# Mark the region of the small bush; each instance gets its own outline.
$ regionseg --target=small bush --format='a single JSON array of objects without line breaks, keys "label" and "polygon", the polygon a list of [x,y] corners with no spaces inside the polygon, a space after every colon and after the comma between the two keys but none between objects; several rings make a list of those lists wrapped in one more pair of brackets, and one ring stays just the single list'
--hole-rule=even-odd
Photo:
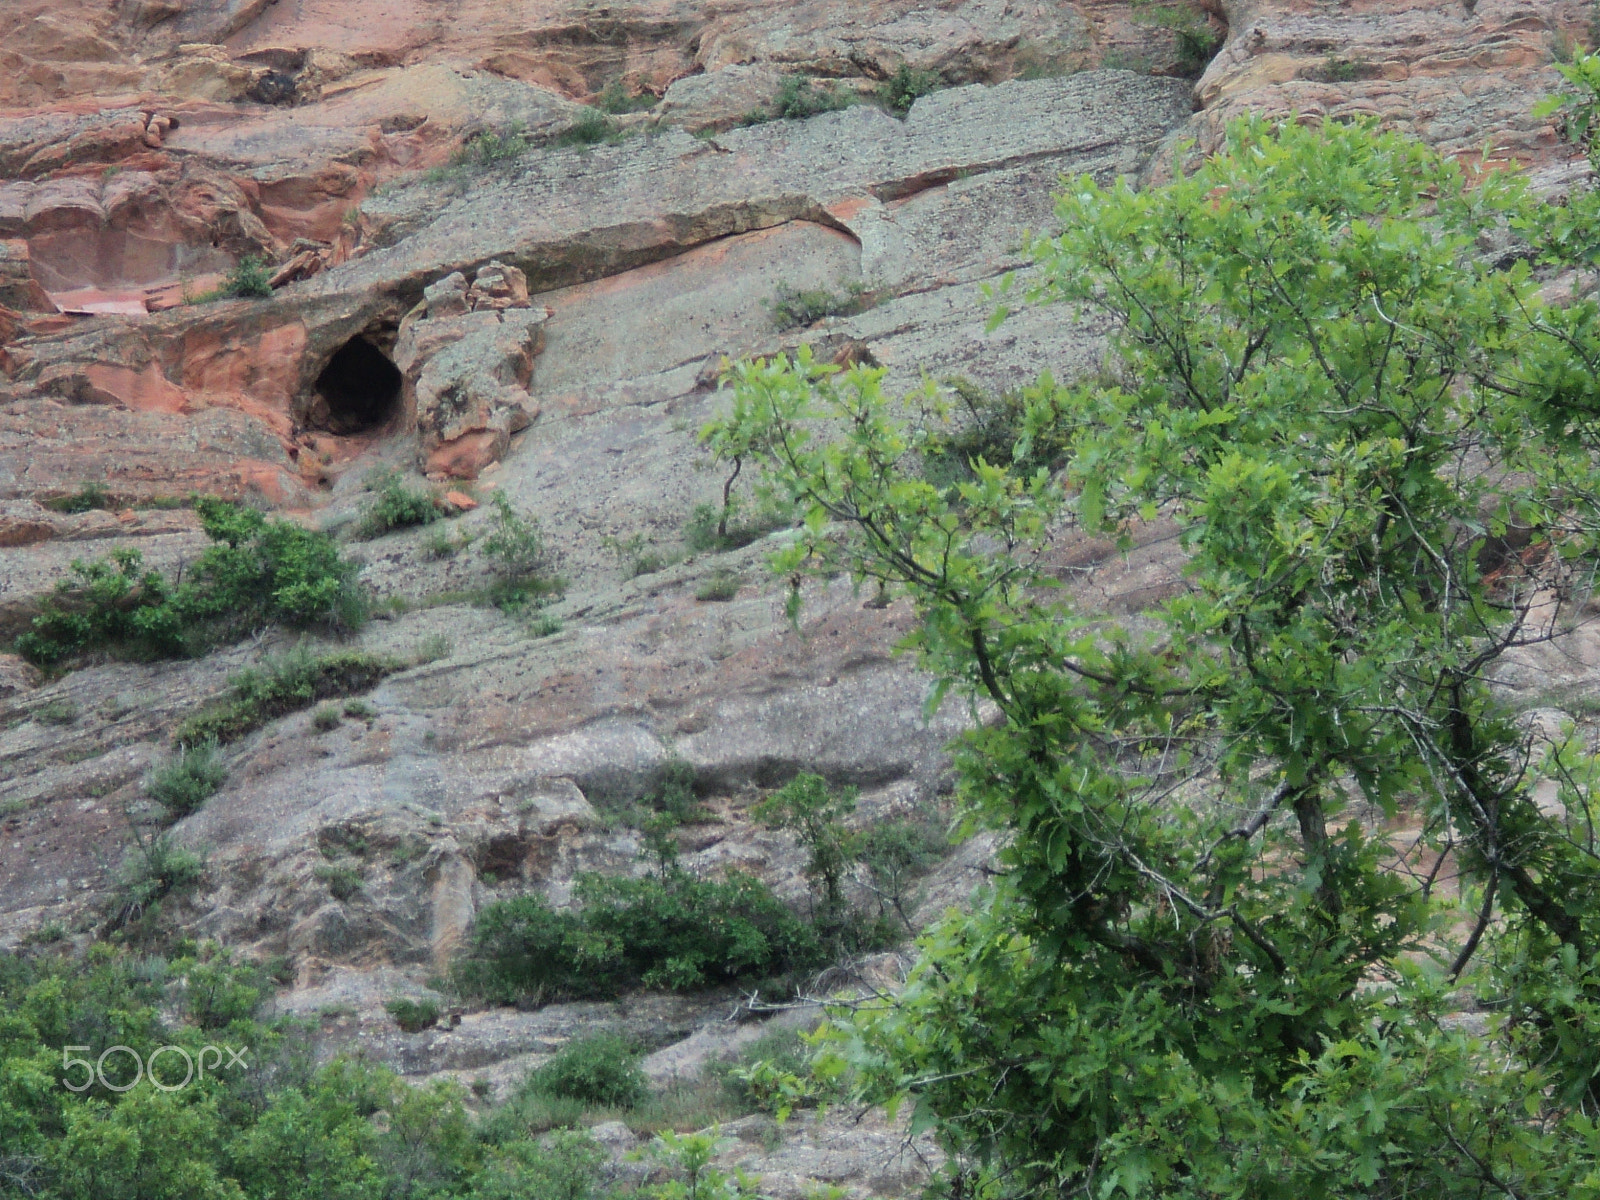
[{"label": "small bush", "polygon": [[809,326],[826,317],[855,315],[871,306],[864,284],[852,283],[841,293],[835,293],[826,289],[798,289],[784,282],[779,282],[774,299],[766,304],[776,328],[780,331]]},{"label": "small bush", "polygon": [[782,83],[771,104],[772,119],[806,119],[816,115],[848,108],[855,102],[855,97],[831,84],[820,85],[812,79],[792,75]]},{"label": "small bush", "polygon": [[992,465],[1010,467],[1017,474],[1030,475],[1040,469],[1053,470],[1064,465],[1072,430],[1067,421],[1029,428],[1028,409],[1049,397],[1044,383],[998,394],[991,393],[966,378],[952,377],[942,382],[955,401],[959,418],[947,431],[929,436],[923,452],[923,478],[944,490],[975,479],[972,463],[980,459]]},{"label": "small bush", "polygon": [[418,645],[413,660],[416,665],[424,665],[447,658],[453,653],[453,644],[445,634],[435,633],[424,637]]},{"label": "small bush", "polygon": [[512,123],[503,130],[486,130],[467,141],[456,154],[454,162],[459,165],[489,166],[518,159],[532,147],[520,123]]},{"label": "small bush", "polygon": [[741,583],[739,576],[734,572],[719,568],[699,586],[696,592],[696,599],[703,602],[725,602],[733,600],[736,596]]},{"label": "small bush", "polygon": [[758,879],[736,872],[723,881],[700,880],[676,869],[661,876],[638,878],[583,874],[576,883],[576,908],[556,911],[538,897],[522,897],[487,905],[479,916],[468,957],[460,964],[459,979],[464,990],[505,1002],[533,998],[544,1001],[563,996],[613,995],[631,986],[687,991],[726,982],[766,978],[816,965],[820,948],[813,934]]},{"label": "small bush", "polygon": [[364,881],[360,869],[342,864],[318,863],[313,869],[313,876],[328,887],[330,893],[341,902],[348,901],[361,890]]},{"label": "small bush", "polygon": [[339,727],[341,723],[341,714],[339,708],[334,705],[322,705],[317,708],[313,714],[311,720],[312,727],[321,732],[329,732]]},{"label": "small bush", "polygon": [[376,538],[395,529],[430,524],[444,515],[432,493],[410,489],[397,471],[381,472],[368,482],[368,488],[376,493],[376,499],[363,516],[357,528],[357,536],[364,539]]},{"label": "small bush", "polygon": [[573,1041],[529,1076],[526,1088],[536,1093],[573,1099],[595,1107],[630,1108],[643,1099],[648,1090],[648,1083],[638,1065],[639,1054],[628,1042],[614,1034],[600,1033]]},{"label": "small bush", "polygon": [[76,703],[66,698],[58,698],[49,702],[34,712],[33,719],[42,724],[55,725],[68,725],[74,723],[80,715],[80,711]]},{"label": "small bush", "polygon": [[482,542],[483,550],[490,560],[497,574],[503,578],[516,580],[535,575],[548,565],[548,556],[543,534],[536,519],[519,513],[502,491],[492,495],[493,526]]},{"label": "small bush", "polygon": [[763,504],[747,514],[736,493],[730,493],[730,503],[725,511],[714,504],[703,503],[695,506],[684,528],[684,538],[687,548],[693,553],[722,552],[742,548],[773,531],[791,525],[792,515],[777,504]]},{"label": "small bush", "polygon": [[892,112],[902,117],[907,115],[916,99],[938,90],[942,85],[941,77],[934,72],[913,69],[903,62],[891,77],[878,87],[875,92],[877,99]]},{"label": "small bush", "polygon": [[122,902],[122,919],[141,914],[167,895],[185,890],[197,884],[204,875],[204,860],[202,856],[180,845],[168,834],[160,834],[138,845],[126,854],[117,879],[118,894]]},{"label": "small bush", "polygon": [[449,530],[440,528],[430,531],[423,541],[423,551],[426,556],[433,559],[442,559],[452,557],[463,549],[466,543],[455,538]]},{"label": "small bush", "polygon": [[221,289],[224,295],[237,298],[258,298],[271,296],[272,292],[270,281],[272,270],[268,263],[256,256],[247,256],[239,261],[225,279]]},{"label": "small bush", "polygon": [[599,143],[618,140],[620,136],[619,130],[606,114],[597,108],[585,106],[579,113],[573,123],[555,139],[558,146],[591,146]]},{"label": "small bush", "polygon": [[652,548],[652,539],[641,531],[626,539],[609,536],[601,537],[601,545],[615,553],[625,579],[632,579],[643,575],[657,573],[670,564],[671,559]]},{"label": "small bush", "polygon": [[405,1033],[416,1033],[436,1025],[440,1012],[438,1004],[429,998],[418,1001],[407,998],[397,998],[386,1003],[385,1009]]},{"label": "small bush", "polygon": [[174,739],[190,745],[210,738],[227,745],[270,721],[325,700],[335,699],[367,690],[402,666],[396,661],[356,651],[345,651],[317,656],[302,646],[236,674],[232,680],[232,696],[181,723]]},{"label": "small bush", "polygon": [[597,96],[596,108],[607,114],[619,115],[652,109],[658,101],[657,97],[647,92],[636,95],[629,94],[621,78],[616,78],[607,83]]},{"label": "small bush", "polygon": [[1189,74],[1197,74],[1204,69],[1220,47],[1223,39],[1213,28],[1199,0],[1133,0],[1134,22],[1168,30],[1172,33],[1180,69]]},{"label": "small bush", "polygon": [[213,738],[180,747],[177,752],[151,771],[145,782],[145,792],[164,808],[172,819],[180,819],[195,811],[226,782],[227,771],[221,759],[218,744]]},{"label": "small bush", "polygon": [[550,613],[541,613],[530,619],[526,627],[529,636],[536,639],[550,636],[562,632],[564,626],[562,621]]},{"label": "small bush", "polygon": [[370,704],[363,700],[357,699],[347,700],[343,707],[344,716],[354,719],[370,721],[378,716],[377,710]]},{"label": "small bush", "polygon": [[76,493],[47,499],[42,502],[43,507],[56,512],[66,514],[78,514],[97,509],[110,509],[113,505],[113,499],[102,484],[92,482],[83,484]]},{"label": "small bush", "polygon": [[269,520],[258,511],[207,497],[197,497],[193,505],[212,543],[177,584],[143,566],[140,551],[126,546],[90,563],[78,559],[16,643],[17,652],[38,666],[55,666],[93,650],[136,659],[181,657],[272,623],[305,626],[318,623],[345,629],[358,627],[366,617],[365,600],[353,581],[358,567],[343,560],[333,539],[285,520]]}]

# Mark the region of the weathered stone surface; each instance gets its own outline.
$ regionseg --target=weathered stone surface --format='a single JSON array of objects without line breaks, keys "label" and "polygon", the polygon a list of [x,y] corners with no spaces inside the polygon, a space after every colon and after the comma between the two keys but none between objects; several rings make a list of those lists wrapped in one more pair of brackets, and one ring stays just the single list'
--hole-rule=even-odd
[{"label": "weathered stone surface", "polygon": [[[688,553],[685,520],[721,494],[694,435],[724,401],[715,391],[720,358],[812,346],[825,358],[882,364],[892,390],[958,375],[995,390],[1099,367],[1106,329],[1057,309],[1025,309],[991,332],[984,284],[1020,268],[1023,233],[1053,228],[1051,190],[1062,175],[1145,177],[1183,135],[1210,147],[1235,112],[1374,113],[1470,160],[1487,138],[1552,181],[1571,180],[1573,156],[1528,109],[1555,81],[1551,52],[1587,29],[1579,0],[1485,0],[1452,8],[1409,0],[1225,0],[1227,45],[1194,91],[1186,81],[1115,71],[1016,79],[1113,61],[1170,67],[1174,43],[1126,3],[631,0],[600,15],[564,0],[453,0],[376,12],[345,0],[20,1],[0,14],[0,105],[0,151],[0,365],[0,635],[10,638],[72,560],[134,545],[155,568],[180,572],[206,545],[191,513],[132,507],[198,490],[236,496],[344,531],[371,500],[360,482],[374,464],[477,479],[448,497],[452,523],[353,546],[380,607],[358,646],[425,664],[397,672],[367,697],[374,713],[322,731],[296,713],[227,748],[228,783],[174,834],[210,855],[204,885],[167,906],[171,926],[255,954],[289,954],[297,977],[281,1006],[319,1019],[322,1051],[358,1045],[416,1078],[482,1079],[497,1100],[570,1038],[609,1025],[643,1042],[654,1079],[683,1079],[754,1039],[733,995],[460,1014],[421,1034],[401,1034],[381,1008],[394,995],[425,996],[485,903],[525,892],[565,905],[581,870],[639,871],[640,838],[616,816],[675,758],[693,766],[707,818],[682,832],[682,863],[697,873],[751,870],[796,903],[805,899],[802,850],[749,818],[754,799],[802,769],[863,788],[858,820],[939,812],[950,790],[945,746],[972,716],[954,704],[925,721],[926,680],[890,651],[914,620],[902,603],[880,610],[842,581],[811,585],[796,629],[762,563],[774,539],[720,555]],[[154,819],[140,782],[180,721],[285,638],[271,635],[191,662],[96,665],[53,681],[0,656],[0,946],[51,920],[83,934],[103,921],[128,822]],[[734,1124],[719,1160],[763,1175],[763,1192],[797,1199],[833,1183],[855,1196],[899,1196],[921,1186],[900,1127],[830,1115],[773,1131],[763,1117]],[[457,602],[493,579],[483,546],[497,493],[538,518],[567,593],[548,610],[564,627],[545,638],[497,611]],[[1107,544],[1066,537],[1057,550],[1082,604],[1138,626],[1140,610],[1184,586],[1172,527],[1152,521],[1125,558]],[[811,119],[735,127],[796,72],[865,96],[902,64],[963,84],[919,99],[904,122],[868,106]],[[378,429],[338,430],[316,379],[352,337],[389,354],[405,380],[397,412]],[[1555,651],[1513,654],[1501,682],[1540,702],[1591,687],[1600,653],[1581,630]],[[955,848],[905,902],[915,929],[966,900],[997,848],[987,835]],[[655,110],[618,119],[628,138],[588,148],[551,146],[610,83],[663,98]],[[184,306],[247,254],[268,260],[279,289],[271,299]],[[774,327],[780,284],[871,305],[791,331]],[[451,166],[464,140],[519,129],[529,148],[511,161]],[[56,316],[49,294],[93,288],[148,315]],[[96,482],[118,510],[57,514],[39,504]],[[335,898],[317,869],[334,860],[360,875],[358,890]],[[713,572],[739,584],[726,604],[695,598]],[[633,546],[667,564],[636,576]],[[624,1127],[603,1138],[620,1155],[635,1143]],[[892,987],[904,962],[868,964]]]},{"label": "weathered stone surface", "polygon": [[1230,36],[1196,87],[1203,111],[1194,119],[1203,150],[1213,148],[1226,121],[1241,112],[1298,113],[1311,120],[1375,116],[1467,161],[1475,161],[1489,143],[1491,161],[1541,164],[1569,156],[1549,121],[1532,116],[1533,103],[1562,84],[1552,60],[1566,49],[1591,37],[1592,6],[1579,0],[1480,0],[1476,3],[1435,3],[1430,0],[1364,0],[1332,6],[1297,0],[1224,0]]}]

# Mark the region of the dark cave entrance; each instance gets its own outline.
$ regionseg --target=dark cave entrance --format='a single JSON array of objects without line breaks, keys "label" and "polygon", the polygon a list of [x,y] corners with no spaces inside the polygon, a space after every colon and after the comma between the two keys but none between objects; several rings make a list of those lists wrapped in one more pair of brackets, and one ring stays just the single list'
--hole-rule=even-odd
[{"label": "dark cave entrance", "polygon": [[314,388],[326,404],[328,412],[326,427],[328,432],[341,435],[364,432],[387,423],[398,411],[403,375],[383,352],[361,335],[351,339],[336,352],[316,379]]}]

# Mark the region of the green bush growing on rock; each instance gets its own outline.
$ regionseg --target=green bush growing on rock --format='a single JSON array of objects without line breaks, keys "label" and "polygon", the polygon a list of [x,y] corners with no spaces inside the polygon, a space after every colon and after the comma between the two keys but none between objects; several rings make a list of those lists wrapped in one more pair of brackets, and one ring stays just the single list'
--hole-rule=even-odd
[{"label": "green bush growing on rock", "polygon": [[780,331],[811,326],[826,317],[855,315],[871,307],[871,301],[864,284],[850,283],[843,292],[835,293],[825,288],[813,289],[800,289],[780,280],[773,300],[767,303],[775,327]]},{"label": "green bush growing on rock", "polygon": [[941,88],[944,84],[938,73],[911,68],[908,64],[902,63],[891,76],[875,89],[875,96],[888,110],[903,118],[907,115],[916,100]]},{"label": "green bush growing on rock", "polygon": [[639,1053],[630,1043],[615,1033],[598,1033],[572,1041],[528,1076],[526,1088],[530,1092],[576,1100],[590,1107],[631,1108],[638,1104],[648,1093],[648,1081],[639,1067]]},{"label": "green bush growing on rock", "polygon": [[112,926],[122,926],[152,915],[152,909],[170,893],[180,893],[198,884],[204,875],[205,861],[203,856],[179,844],[170,834],[162,833],[140,840],[126,853],[116,878],[117,908],[112,921]]},{"label": "green bush growing on rock", "polygon": [[254,256],[246,256],[238,262],[225,278],[221,291],[223,295],[235,298],[258,298],[269,297],[272,293],[271,280],[272,270],[269,262]]},{"label": "green bush growing on rock", "polygon": [[737,981],[757,980],[813,967],[820,959],[816,937],[758,879],[738,873],[719,881],[698,879],[678,869],[659,876],[636,878],[583,874],[576,883],[574,909],[555,910],[539,897],[522,897],[486,905],[473,928],[471,952],[458,969],[462,990],[501,1002],[612,995],[631,987],[689,990]]},{"label": "green bush growing on rock", "polygon": [[376,538],[396,529],[431,524],[445,515],[433,493],[409,488],[398,471],[390,470],[378,473],[368,480],[367,487],[375,493],[375,498],[357,526],[357,536],[366,539]]},{"label": "green bush growing on rock", "polygon": [[180,723],[173,740],[189,746],[209,740],[224,744],[235,741],[272,720],[318,703],[367,691],[403,665],[398,661],[358,651],[341,651],[317,656],[302,644],[232,676],[230,696]]},{"label": "green bush growing on rock", "polygon": [[152,769],[145,782],[145,792],[164,808],[171,819],[177,820],[194,812],[224,784],[227,774],[216,739],[207,739],[180,746],[177,752]]},{"label": "green bush growing on rock", "polygon": [[622,133],[610,118],[598,108],[586,106],[581,109],[571,125],[555,138],[555,145],[562,146],[589,147],[605,142],[618,141]]},{"label": "green bush growing on rock", "polygon": [[596,107],[603,112],[612,115],[619,115],[648,110],[654,107],[658,101],[657,97],[647,92],[630,95],[620,76],[608,82],[597,95]]},{"label": "green bush growing on rock", "polygon": [[82,485],[77,492],[44,500],[42,504],[46,509],[63,514],[78,514],[98,509],[107,509],[113,507],[113,499],[104,485],[97,482],[90,482]]},{"label": "green bush growing on rock", "polygon": [[140,659],[186,656],[272,623],[351,629],[365,621],[365,602],[353,579],[358,568],[342,559],[333,539],[288,521],[268,518],[256,510],[208,497],[198,497],[193,505],[212,544],[175,584],[157,571],[143,569],[140,551],[126,546],[90,563],[78,559],[16,643],[17,652],[38,666],[57,666],[91,651]]},{"label": "green bush growing on rock", "polygon": [[821,84],[807,77],[792,76],[783,81],[768,110],[752,112],[743,119],[745,124],[755,124],[769,120],[786,119],[803,120],[821,114],[845,109],[855,103],[855,97],[832,84]]},{"label": "green bush growing on rock", "polygon": [[415,1000],[402,997],[388,1001],[385,1005],[385,1009],[404,1033],[417,1033],[434,1026],[438,1021],[440,1010],[438,1004],[430,999]]},{"label": "green bush growing on rock", "polygon": [[313,877],[326,885],[329,891],[338,901],[348,901],[361,891],[364,884],[363,876],[359,868],[342,863],[318,863],[313,868]]}]

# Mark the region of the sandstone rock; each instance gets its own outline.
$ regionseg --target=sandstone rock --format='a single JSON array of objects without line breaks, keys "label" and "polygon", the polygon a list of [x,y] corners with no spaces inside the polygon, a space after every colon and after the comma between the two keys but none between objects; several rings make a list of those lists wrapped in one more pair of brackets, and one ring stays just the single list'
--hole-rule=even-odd
[{"label": "sandstone rock", "polygon": [[[421,363],[415,375],[416,421],[427,470],[461,478],[475,478],[486,465],[503,456],[511,435],[525,428],[539,414],[526,389],[533,369],[533,360],[543,347],[544,309],[489,307],[464,317],[427,319],[418,326],[445,325],[443,329],[416,328],[413,335],[418,343],[440,346]],[[512,291],[510,282],[496,284]],[[521,296],[526,304],[525,284]]]},{"label": "sandstone rock", "polygon": [[478,270],[466,297],[467,306],[473,310],[485,309],[502,310],[508,308],[529,306],[529,296],[526,276],[520,269],[495,260]]}]

